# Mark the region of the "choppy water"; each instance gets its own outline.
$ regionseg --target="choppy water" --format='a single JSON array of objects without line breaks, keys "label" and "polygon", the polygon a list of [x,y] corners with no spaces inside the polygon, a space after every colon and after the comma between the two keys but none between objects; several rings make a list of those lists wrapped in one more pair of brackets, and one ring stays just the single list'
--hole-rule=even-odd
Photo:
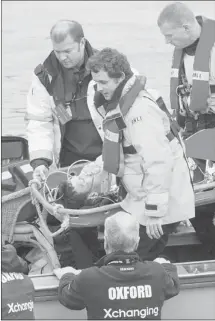
[{"label": "choppy water", "polygon": [[[167,1],[83,1],[78,2],[74,1],[2,1],[2,8],[2,130],[2,134],[25,135],[24,115],[26,106],[26,94],[30,85],[32,72],[36,65],[43,61],[51,49],[51,43],[49,37],[49,30],[58,19],[70,19],[79,21],[83,25],[86,38],[98,49],[108,46],[118,49],[127,55],[133,66],[148,77],[148,85],[158,89],[168,104],[168,90],[172,47],[165,44],[156,24],[157,17],[161,9],[169,2]],[[202,14],[215,19],[215,1],[185,1],[196,14]]]}]

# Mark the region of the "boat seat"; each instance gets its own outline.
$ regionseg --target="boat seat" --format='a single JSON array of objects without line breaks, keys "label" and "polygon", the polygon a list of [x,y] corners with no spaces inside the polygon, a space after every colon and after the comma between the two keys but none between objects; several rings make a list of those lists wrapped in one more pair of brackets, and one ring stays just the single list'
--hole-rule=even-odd
[{"label": "boat seat", "polygon": [[16,136],[2,136],[1,139],[1,144],[2,154],[1,152],[2,166],[7,165],[12,162],[16,162],[20,160],[22,160],[29,159],[28,146],[28,142],[25,138]]},{"label": "boat seat", "polygon": [[[170,234],[167,245],[168,247],[177,246],[196,245],[201,244],[200,240],[199,240],[193,227],[180,226],[177,228],[177,232],[175,233]],[[104,238],[104,233],[101,231],[99,231],[99,233],[98,237],[100,242],[103,242]]]}]

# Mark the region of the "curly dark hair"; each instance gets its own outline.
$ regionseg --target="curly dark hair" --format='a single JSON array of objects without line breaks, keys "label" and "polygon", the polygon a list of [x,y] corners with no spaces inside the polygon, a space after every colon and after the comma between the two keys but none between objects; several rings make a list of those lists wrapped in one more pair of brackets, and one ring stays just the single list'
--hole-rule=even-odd
[{"label": "curly dark hair", "polygon": [[133,75],[132,74],[131,68],[126,56],[115,49],[109,48],[104,48],[104,49],[96,53],[88,59],[87,63],[86,68],[90,71],[97,73],[101,70],[103,70],[109,74],[107,75],[111,78],[119,78],[123,75],[121,74],[124,73],[126,77],[127,76]]}]

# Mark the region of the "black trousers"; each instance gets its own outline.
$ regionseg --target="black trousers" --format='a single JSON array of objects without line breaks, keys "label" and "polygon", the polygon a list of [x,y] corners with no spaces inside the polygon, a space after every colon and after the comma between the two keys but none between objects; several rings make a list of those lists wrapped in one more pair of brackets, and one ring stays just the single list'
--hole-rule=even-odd
[{"label": "black trousers", "polygon": [[213,218],[215,214],[215,203],[207,205],[201,206],[197,208],[196,209],[195,217],[190,220],[190,221],[194,228],[199,239],[205,247],[205,250],[210,254],[211,258],[215,259],[215,227],[213,224]]},{"label": "black trousers", "polygon": [[160,255],[161,255],[164,250],[165,246],[166,246],[168,241],[168,237],[170,233],[174,232],[174,231],[179,223],[179,222],[175,223],[163,225],[162,224],[162,228],[164,233],[159,239],[150,239],[147,234],[146,231],[146,227],[142,225],[140,225],[139,236],[140,234],[140,240],[139,245],[137,249],[137,252],[142,260],[147,260],[151,261],[158,257]]}]

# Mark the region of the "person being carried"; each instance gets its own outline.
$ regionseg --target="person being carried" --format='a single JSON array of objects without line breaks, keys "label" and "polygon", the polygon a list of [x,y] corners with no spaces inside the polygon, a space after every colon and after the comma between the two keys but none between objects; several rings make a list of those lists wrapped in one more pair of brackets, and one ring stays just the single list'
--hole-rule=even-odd
[{"label": "person being carried", "polygon": [[158,259],[157,262],[141,261],[136,251],[139,240],[139,224],[133,216],[127,213],[120,211],[105,220],[104,240],[104,244],[106,255],[96,263],[93,267],[78,271],[70,267],[54,270],[54,272],[60,280],[58,294],[59,302],[68,308],[76,310],[81,310],[87,307],[87,313],[88,319],[95,319],[99,320],[108,319],[140,319],[144,318],[145,320],[154,319],[161,319],[161,312],[164,301],[176,296],[179,292],[180,288],[179,280],[176,267],[168,261],[162,258]]}]

